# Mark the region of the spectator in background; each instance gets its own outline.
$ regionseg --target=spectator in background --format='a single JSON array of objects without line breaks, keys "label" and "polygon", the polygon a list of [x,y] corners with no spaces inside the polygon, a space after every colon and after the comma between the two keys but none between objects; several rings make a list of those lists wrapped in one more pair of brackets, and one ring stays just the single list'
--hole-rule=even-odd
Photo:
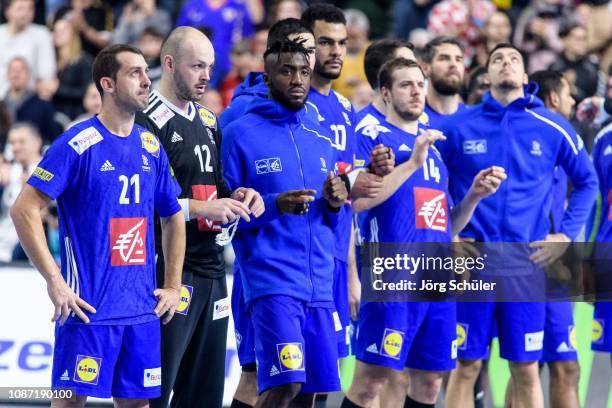
[{"label": "spectator in background", "polygon": [[114,24],[114,17],[111,9],[108,4],[99,0],[70,0],[70,6],[65,6],[58,9],[55,15],[54,21],[64,18],[68,19],[80,33],[83,50],[93,58],[106,46],[110,43]]},{"label": "spectator in background", "polygon": [[365,51],[369,44],[369,33],[370,27],[368,18],[362,11],[355,9],[348,9],[344,11],[347,22],[347,32],[348,36],[347,53],[344,59],[343,68],[340,76],[333,84],[333,88],[351,100],[355,90],[359,85],[367,82],[364,70],[364,61]]},{"label": "spectator in background", "polygon": [[235,44],[232,48],[230,56],[231,66],[231,70],[222,82],[219,88],[219,92],[222,98],[223,107],[229,105],[236,87],[245,79],[249,72],[254,71],[253,57],[250,50],[250,44],[246,39]]},{"label": "spectator in background", "polygon": [[589,2],[583,2],[576,10],[576,14],[580,21],[587,31],[587,47],[590,52],[595,52],[599,55],[600,70],[605,73],[612,65],[612,24],[609,23],[612,21],[612,8],[608,0],[592,0]]},{"label": "spectator in background", "polygon": [[221,115],[225,107],[220,93],[213,89],[208,89],[203,95],[199,102],[204,106],[213,112],[217,117]]},{"label": "spectator in background", "polygon": [[149,69],[148,74],[149,78],[151,81],[151,89],[156,88],[161,78],[162,70],[160,58],[161,48],[165,36],[155,27],[151,26],[143,30],[137,42],[137,46],[142,52]]},{"label": "spectator in background", "polygon": [[528,55],[528,73],[546,69],[554,62],[557,56],[563,49],[563,45],[558,35],[560,27],[568,21],[571,17],[571,11],[565,4],[565,0],[532,0],[531,5],[523,10],[519,18],[515,27],[514,38],[514,45],[521,49],[524,53]]},{"label": "spectator in background", "polygon": [[31,74],[26,60],[22,57],[16,57],[9,63],[7,73],[7,78],[9,85],[9,90],[4,101],[7,107],[13,123],[18,122],[28,122],[35,126],[42,136],[45,144],[50,144],[62,131],[61,127],[54,121],[55,108],[50,102],[40,99],[30,86],[30,82]]},{"label": "spectator in background", "polygon": [[487,75],[485,66],[481,66],[474,69],[470,72],[466,91],[466,95],[464,99],[468,105],[473,105],[481,103],[482,99],[484,95],[490,88],[490,81]]},{"label": "spectator in background", "polygon": [[480,39],[480,31],[484,26],[486,22],[496,10],[495,5],[488,0],[444,0],[434,6],[429,17],[428,26],[428,30],[434,36],[445,36],[456,37],[465,44],[465,57],[466,65],[470,66],[471,62]]},{"label": "spectator in background", "polygon": [[375,94],[368,82],[360,82],[354,89],[352,95],[351,102],[356,112],[358,112],[373,102]]},{"label": "spectator in background", "polygon": [[3,189],[1,201],[0,230],[2,237],[0,248],[0,261],[13,261],[13,252],[18,242],[18,238],[8,213],[25,182],[34,171],[41,159],[42,140],[38,131],[32,125],[25,123],[15,123],[8,132],[8,147],[11,151],[14,159],[11,163],[3,163],[0,167],[0,185]]},{"label": "spectator in background", "polygon": [[179,14],[176,26],[190,26],[200,29],[206,29],[210,34],[215,52],[215,68],[210,83],[216,89],[231,69],[230,52],[232,45],[254,34],[254,21],[249,12],[249,8],[245,1],[235,0],[188,0],[184,4]]},{"label": "spectator in background", "polygon": [[255,33],[251,40],[251,53],[253,57],[253,72],[264,72],[263,55],[267,47],[267,45],[269,26],[265,25],[265,24],[261,24],[256,27]]},{"label": "spectator in background", "polygon": [[5,15],[7,20],[5,24],[0,25],[0,98],[4,97],[8,89],[8,84],[6,80],[6,73],[9,62],[18,56],[24,58],[28,66],[32,67],[31,78],[31,86],[33,90],[36,82],[40,82],[43,87],[55,78],[56,72],[56,62],[51,35],[46,27],[32,23],[34,16],[34,0],[8,0]]},{"label": "spectator in background", "polygon": [[53,102],[57,110],[63,113],[71,120],[75,119],[79,115],[83,113],[81,101],[88,85],[91,81],[91,59],[87,55],[82,53],[81,42],[80,37],[71,23],[67,20],[57,20],[54,26],[53,36],[56,48],[57,57],[58,73],[57,88],[53,96]]},{"label": "spectator in background", "polygon": [[[599,71],[598,65],[587,53],[587,32],[584,26],[575,23],[571,23],[560,29],[559,36],[563,43],[563,51],[556,61],[550,65],[550,69],[561,72],[570,83],[573,98],[578,102],[590,96],[603,93],[603,79]],[[601,93],[598,88],[601,82]]]},{"label": "spectator in background", "polygon": [[[3,101],[0,101],[0,163],[2,163],[3,158],[3,154],[5,147],[7,139],[8,132],[11,125],[11,118],[6,105]],[[1,195],[1,188],[0,193]]]},{"label": "spectator in background", "polygon": [[482,66],[486,65],[487,56],[492,49],[497,45],[503,43],[510,43],[511,41],[512,27],[510,18],[506,12],[498,10],[491,15],[487,20],[482,32],[483,37],[480,44],[476,49],[476,54],[474,59],[472,62],[472,67]]},{"label": "spectator in background", "polygon": [[267,22],[269,26],[271,26],[278,21],[290,18],[300,19],[303,11],[301,2],[298,0],[275,0],[271,2],[271,3],[269,8]]},{"label": "spectator in background", "polygon": [[408,39],[412,31],[416,29],[423,29],[427,28],[428,18],[431,10],[440,0],[394,0],[391,8],[392,30],[391,28],[392,37],[400,39]]},{"label": "spectator in background", "polygon": [[122,13],[119,18],[117,27],[113,35],[112,43],[136,44],[141,38],[145,30],[150,27],[154,27],[163,39],[169,32],[171,28],[171,20],[170,15],[167,11],[157,8],[155,0],[132,0],[125,5]]},{"label": "spectator in background", "polygon": [[86,120],[99,113],[101,108],[102,102],[101,97],[94,83],[90,82],[88,86],[82,99],[82,104],[85,112],[75,119],[72,123],[66,127],[69,128],[80,122]]}]

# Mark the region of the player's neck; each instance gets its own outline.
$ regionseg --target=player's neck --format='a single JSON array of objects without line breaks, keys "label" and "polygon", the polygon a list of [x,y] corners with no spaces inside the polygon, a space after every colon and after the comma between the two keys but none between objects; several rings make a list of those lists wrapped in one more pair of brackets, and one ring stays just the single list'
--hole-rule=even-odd
[{"label": "player's neck", "polygon": [[168,77],[162,78],[158,86],[157,91],[160,95],[177,108],[186,114],[190,113],[189,112],[190,101],[185,101],[178,97],[170,81],[166,80]]},{"label": "player's neck", "polygon": [[114,104],[109,103],[105,104],[103,103],[101,111],[98,115],[98,119],[108,131],[115,135],[125,137],[129,136],[131,133],[134,125],[135,113],[133,112],[127,112]]},{"label": "player's neck", "polygon": [[518,99],[524,97],[524,90],[522,86],[515,89],[501,89],[497,87],[491,87],[491,94],[495,100],[501,104],[502,106],[506,106]]},{"label": "player's neck", "polygon": [[418,120],[407,121],[407,120],[401,118],[396,111],[392,108],[387,110],[386,121],[392,125],[408,133],[416,135],[418,130]]},{"label": "player's neck", "polygon": [[380,92],[375,92],[375,95],[372,104],[381,114],[385,115],[386,107],[384,101]]},{"label": "player's neck", "polygon": [[441,95],[430,85],[426,99],[427,104],[436,112],[440,114],[447,115],[454,114],[458,109],[459,104],[460,100],[458,94],[452,95]]},{"label": "player's neck", "polygon": [[332,81],[317,74],[313,73],[311,80],[311,86],[318,92],[326,96],[330,93],[332,85]]}]

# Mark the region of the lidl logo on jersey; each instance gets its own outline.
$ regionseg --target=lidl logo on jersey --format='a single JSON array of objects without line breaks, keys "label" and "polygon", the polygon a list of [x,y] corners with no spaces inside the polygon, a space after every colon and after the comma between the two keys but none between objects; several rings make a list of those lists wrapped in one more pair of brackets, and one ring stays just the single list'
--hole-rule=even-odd
[{"label": "lidl logo on jersey", "polygon": [[161,386],[162,375],[161,371],[161,367],[155,367],[157,368],[144,369],[143,387],[154,387]]},{"label": "lidl logo on jersey", "polygon": [[569,333],[568,338],[569,336],[569,343],[570,347],[574,350],[576,350],[578,346],[576,329],[574,325],[570,325],[568,328]]},{"label": "lidl logo on jersey", "polygon": [[101,358],[94,357],[81,355],[77,355],[76,362],[73,379],[75,382],[79,382],[88,384],[97,385],[99,377],[101,365]]},{"label": "lidl logo on jersey", "polygon": [[414,187],[414,193],[415,223],[417,229],[428,229],[446,232],[448,224],[447,202],[445,192],[439,190],[426,188]]},{"label": "lidl logo on jersey", "polygon": [[532,148],[531,146],[530,154],[534,155],[535,156],[540,156],[542,155],[541,144],[539,141],[535,140],[533,140],[532,143]]},{"label": "lidl logo on jersey", "polygon": [[187,315],[192,297],[193,291],[193,287],[188,285],[182,285],[180,293],[180,301],[178,306],[175,312],[183,315]]},{"label": "lidl logo on jersey", "polygon": [[144,149],[155,157],[159,157],[160,151],[160,144],[156,137],[150,132],[145,131],[140,134],[142,145]]},{"label": "lidl logo on jersey", "polygon": [[425,126],[429,126],[429,117],[428,115],[424,110],[419,117],[418,119],[419,123],[420,123]]},{"label": "lidl logo on jersey", "polygon": [[33,173],[34,176],[42,180],[47,182],[51,180],[54,176],[54,174],[40,167],[36,167],[36,168]]},{"label": "lidl logo on jersey", "polygon": [[469,325],[461,323],[457,323],[456,330],[456,334],[457,346],[459,350],[465,350],[467,346],[467,339],[469,327]]},{"label": "lidl logo on jersey", "polygon": [[385,328],[383,336],[383,340],[382,345],[380,352],[381,355],[389,357],[396,359],[399,359],[403,344],[404,338],[404,333],[402,332],[387,328]]},{"label": "lidl logo on jersey", "polygon": [[604,329],[604,325],[605,323],[603,319],[595,319],[593,320],[592,331],[592,343],[599,344],[599,343],[603,343],[604,335],[603,337]]},{"label": "lidl logo on jersey", "polygon": [[303,361],[303,348],[301,343],[282,343],[277,345],[277,352],[278,354],[281,372],[290,371],[300,370],[304,370]]},{"label": "lidl logo on jersey", "polygon": [[203,123],[206,127],[215,128],[216,126],[216,119],[214,115],[209,111],[205,108],[199,108],[198,111],[200,117]]},{"label": "lidl logo on jersey", "polygon": [[84,153],[88,148],[98,143],[103,140],[102,135],[93,126],[82,131],[68,141],[69,146],[74,150],[80,155]]},{"label": "lidl logo on jersey", "polygon": [[544,330],[536,332],[528,333],[525,334],[525,351],[529,352],[530,351],[537,351],[542,350],[543,346]]},{"label": "lidl logo on jersey", "polygon": [[[192,185],[192,197],[195,199],[205,201],[211,201],[217,199],[217,189],[215,185]],[[221,223],[217,221],[212,221],[202,217],[197,218],[199,232],[200,231],[221,231]]]},{"label": "lidl logo on jersey", "polygon": [[477,154],[483,154],[487,153],[487,140],[483,139],[478,140],[469,140],[463,141],[463,153],[472,155]]},{"label": "lidl logo on jersey", "polygon": [[256,174],[260,175],[265,174],[277,172],[282,172],[282,164],[280,158],[276,157],[271,158],[263,159],[255,161]]},{"label": "lidl logo on jersey", "polygon": [[136,217],[134,218],[112,218],[110,223],[111,266],[146,265],[146,230],[147,222],[145,217]]}]

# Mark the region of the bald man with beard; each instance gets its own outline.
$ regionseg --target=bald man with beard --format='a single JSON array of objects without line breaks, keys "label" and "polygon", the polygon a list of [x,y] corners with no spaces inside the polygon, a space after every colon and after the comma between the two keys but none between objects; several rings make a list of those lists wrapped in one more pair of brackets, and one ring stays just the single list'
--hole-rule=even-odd
[{"label": "bald man with beard", "polygon": [[[241,218],[247,221],[264,213],[264,205],[260,195],[252,189],[240,188],[231,191],[222,176],[220,156],[221,133],[214,113],[198,103],[206,89],[214,61],[214,49],[208,38],[198,30],[188,27],[177,27],[162,44],[161,54],[162,76],[158,89],[151,92],[149,107],[137,116],[137,122],[146,127],[157,136],[166,152],[182,191],[179,200],[185,215],[187,243],[182,277],[181,300],[174,323],[162,327],[162,397],[151,401],[151,407],[167,407],[173,390],[172,407],[189,407],[196,404],[207,407],[221,407],[223,398],[227,329],[230,303],[227,292],[223,254],[223,245],[229,242],[227,231],[222,225],[232,223]],[[163,257],[158,250],[157,268],[158,285],[163,284]],[[156,247],[160,246],[160,231],[156,224]],[[148,166],[143,160],[143,171]]]}]

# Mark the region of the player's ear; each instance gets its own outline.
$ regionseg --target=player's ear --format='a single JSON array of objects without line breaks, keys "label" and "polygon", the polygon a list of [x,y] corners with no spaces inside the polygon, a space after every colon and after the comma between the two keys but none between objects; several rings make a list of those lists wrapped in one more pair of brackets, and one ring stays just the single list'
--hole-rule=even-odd
[{"label": "player's ear", "polygon": [[526,85],[528,84],[528,77],[527,73],[524,73],[523,80],[523,84]]},{"label": "player's ear", "polygon": [[115,82],[112,78],[108,77],[102,77],[100,80],[100,84],[105,94],[106,93],[113,93],[115,89]]},{"label": "player's ear", "polygon": [[556,109],[559,106],[560,102],[560,98],[557,92],[553,91],[548,95],[546,103],[547,101],[548,103],[547,104]]},{"label": "player's ear", "polygon": [[170,55],[164,55],[162,59],[162,66],[171,71],[173,71],[175,66],[174,65],[175,62],[173,57]]}]

